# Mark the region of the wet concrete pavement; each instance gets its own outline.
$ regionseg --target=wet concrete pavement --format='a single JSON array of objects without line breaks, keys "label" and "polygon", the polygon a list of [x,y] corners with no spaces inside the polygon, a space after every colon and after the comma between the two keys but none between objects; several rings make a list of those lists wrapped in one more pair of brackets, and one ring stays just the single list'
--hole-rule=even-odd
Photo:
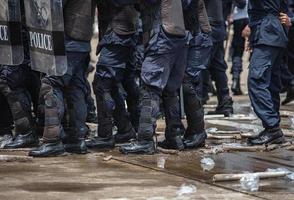
[{"label": "wet concrete pavement", "polygon": [[[294,183],[284,178],[277,178],[261,180],[259,192],[248,192],[241,189],[239,181],[223,182],[213,182],[212,178],[214,174],[253,172],[262,172],[270,168],[275,169],[281,167],[294,171],[294,152],[283,148],[261,152],[241,152],[237,151],[214,154],[205,154],[199,150],[184,151],[175,155],[159,153],[151,156],[125,155],[120,154],[117,148],[112,151],[101,153],[95,152],[85,155],[70,155],[54,158],[35,159],[31,162],[0,162],[0,199],[90,199],[208,199],[277,199],[290,200],[294,199]],[[207,128],[216,127],[220,130],[239,130],[243,127],[256,127],[259,122],[253,117],[245,120],[232,118],[221,118],[207,119]],[[289,118],[294,110],[294,106],[282,107],[284,116],[282,120],[285,129],[293,132]],[[177,193],[183,183],[194,185],[198,190],[194,193],[177,197]],[[248,114],[250,110],[247,96],[239,97],[238,114]],[[199,161],[204,157],[208,157],[214,159],[215,165],[211,171],[204,171]],[[243,140],[208,140],[206,150],[220,143],[241,143]],[[0,150],[0,155],[26,155],[28,150],[16,151]],[[161,119],[158,124],[158,139],[162,140],[163,136],[164,123]],[[213,108],[215,103],[213,98],[206,110]],[[112,158],[108,162],[102,159],[111,154]],[[246,124],[242,126],[230,126],[230,123]],[[212,120],[220,123],[212,124],[208,122]],[[287,137],[288,141],[293,141],[293,137]]]},{"label": "wet concrete pavement", "polygon": [[[0,199],[6,200],[27,199],[62,199],[64,200],[71,199],[155,199],[233,199],[237,198],[241,200],[255,199],[247,195],[218,187],[213,186],[180,176],[154,170],[113,159],[109,161],[103,161],[103,156],[95,153],[84,155],[70,155],[62,157],[41,159],[34,159],[33,162],[23,163],[0,163]],[[197,192],[193,194],[179,197],[176,192],[178,191],[183,183],[194,185],[197,189]],[[16,152],[6,152],[6,154],[15,154]],[[18,155],[25,154],[25,152],[17,152]],[[2,150],[1,154],[5,153]]]}]

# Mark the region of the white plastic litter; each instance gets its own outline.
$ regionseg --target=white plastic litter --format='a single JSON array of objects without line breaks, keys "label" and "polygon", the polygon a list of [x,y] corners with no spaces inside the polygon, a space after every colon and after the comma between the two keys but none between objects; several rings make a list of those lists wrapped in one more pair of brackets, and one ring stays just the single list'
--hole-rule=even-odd
[{"label": "white plastic litter", "polygon": [[290,118],[291,126],[292,129],[294,129],[294,116]]},{"label": "white plastic litter", "polygon": [[200,164],[201,162],[201,166],[203,170],[204,171],[209,171],[213,169],[215,165],[215,163],[213,159],[207,157],[202,159],[201,158]]},{"label": "white plastic litter", "polygon": [[157,158],[157,167],[160,168],[164,169],[165,167],[166,157],[161,157],[163,156]]},{"label": "white plastic litter", "polygon": [[254,192],[254,191],[258,191],[259,187],[259,177],[251,173],[245,173],[243,177],[240,180],[241,188],[244,190]]},{"label": "white plastic litter", "polygon": [[213,128],[208,128],[206,131],[209,133],[215,133],[219,130],[215,127],[211,127]]},{"label": "white plastic litter", "polygon": [[289,173],[285,176],[290,180],[293,181],[294,179],[294,172],[289,170],[290,169],[285,168],[281,168],[273,169],[270,168],[266,170],[269,172],[284,172]]},{"label": "white plastic litter", "polygon": [[185,183],[181,185],[179,190],[176,192],[177,196],[180,196],[192,194],[197,192],[197,187],[195,185],[189,184],[188,184]]}]

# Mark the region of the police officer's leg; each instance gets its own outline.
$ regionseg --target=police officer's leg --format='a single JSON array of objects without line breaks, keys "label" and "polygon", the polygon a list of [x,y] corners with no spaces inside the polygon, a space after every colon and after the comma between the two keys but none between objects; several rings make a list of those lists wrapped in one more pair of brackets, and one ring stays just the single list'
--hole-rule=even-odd
[{"label": "police officer's leg", "polygon": [[200,71],[197,77],[193,77],[186,74],[183,81],[184,108],[187,120],[187,128],[184,137],[184,143],[186,148],[196,148],[204,145],[205,144],[206,134],[204,127],[204,111],[199,94],[199,90],[201,89],[201,73]]},{"label": "police officer's leg", "polygon": [[67,55],[69,59],[73,61],[74,65],[72,67],[72,72],[73,74],[70,82],[65,88],[65,94],[67,105],[67,110],[69,117],[69,121],[68,126],[66,130],[66,136],[64,142],[66,151],[76,153],[87,153],[87,148],[85,142],[86,133],[89,131],[85,123],[87,115],[87,106],[86,99],[87,93],[85,69],[84,66],[87,60],[88,53],[77,53],[69,52]]},{"label": "police officer's leg", "polygon": [[0,148],[3,148],[4,145],[11,142],[13,138],[12,134],[13,124],[13,120],[11,112],[9,108],[9,105],[5,97],[0,93],[0,110],[1,114],[0,119]]},{"label": "police officer's leg", "polygon": [[116,135],[115,136],[115,142],[118,143],[124,143],[136,138],[136,133],[134,129],[130,120],[130,115],[127,110],[126,108],[125,101],[125,95],[123,91],[120,90],[124,90],[123,89],[121,84],[118,89],[115,89],[112,93],[112,95],[114,99],[116,107],[113,115],[115,124],[116,125],[118,130]]},{"label": "police officer's leg", "polygon": [[162,96],[164,109],[166,126],[165,135],[165,140],[164,142],[157,144],[164,148],[178,149],[180,150],[184,148],[184,145],[181,137],[184,135],[185,129],[182,123],[181,119],[181,115],[179,97],[179,91],[182,84],[183,79],[187,63],[187,48],[181,48],[177,53],[176,59],[171,68],[169,78],[166,87],[164,88]]},{"label": "police officer's leg", "polygon": [[113,112],[115,108],[115,103],[112,97],[111,93],[114,87],[114,82],[112,78],[106,78],[100,77],[97,75],[95,75],[95,79],[93,87],[95,92],[97,105],[98,123],[98,135],[100,143],[93,145],[96,149],[96,147],[100,148],[104,147],[104,141],[110,148],[114,147],[114,140],[112,135],[113,121]]},{"label": "police officer's leg", "polygon": [[87,117],[86,121],[90,123],[97,123],[97,115],[96,110],[95,101],[92,96],[91,84],[89,82],[88,78],[90,73],[95,69],[93,65],[92,67],[91,60],[90,54],[89,54],[85,63],[86,77],[86,82],[87,94],[86,98],[87,108]]},{"label": "police officer's leg", "polygon": [[28,92],[24,86],[25,84],[25,79],[27,75],[28,70],[28,66],[21,65],[19,66],[5,66],[2,70],[0,88],[2,93],[5,97],[8,103],[12,113],[13,119],[15,126],[15,132],[16,136],[12,142],[5,145],[4,148],[18,148],[29,147],[34,146],[38,144],[38,138],[35,133],[32,114],[31,105],[31,101]]},{"label": "police officer's leg", "polygon": [[209,68],[213,81],[214,80],[216,84],[218,103],[218,105],[215,111],[211,112],[208,113],[210,114],[223,114],[226,116],[233,114],[233,102],[231,97],[230,97],[228,85],[228,79],[226,73],[227,65],[224,59],[224,49],[223,44],[222,42],[218,42],[213,44],[215,45],[213,46],[215,53]]},{"label": "police officer's leg", "polygon": [[248,23],[248,19],[241,19],[239,20],[235,20],[234,23],[234,34],[232,44],[233,49],[232,60],[233,61],[232,66],[232,70],[231,70],[233,81],[232,87],[231,89],[234,95],[241,95],[243,94],[241,90],[240,81],[240,75],[243,69],[242,59],[244,50],[245,40],[242,36],[242,32],[245,27]]},{"label": "police officer's leg", "polygon": [[95,101],[92,96],[90,83],[88,82],[90,81],[86,80],[87,94],[86,98],[87,108],[87,117],[86,121],[90,123],[97,123],[97,115],[96,110]]},{"label": "police officer's leg", "polygon": [[[39,103],[44,106],[39,106],[39,112],[44,118],[43,143],[40,147],[32,150],[29,153],[30,156],[43,157],[52,156],[56,156],[64,153],[65,149],[61,139],[65,136],[64,130],[62,124],[64,113],[64,102],[63,93],[64,85],[71,79],[71,75],[67,74],[61,76],[47,76],[43,77],[41,81],[40,98]],[[68,65],[69,71],[71,65]]]},{"label": "police officer's leg", "polygon": [[275,143],[279,143],[283,141],[283,134],[279,126],[280,120],[279,111],[279,97],[278,97],[280,90],[280,75],[281,53],[283,49],[276,47],[269,46],[263,45],[259,45],[254,47],[252,57],[250,63],[249,69],[248,86],[251,103],[257,116],[261,119],[265,130],[260,133],[259,137],[253,139],[249,139],[249,143],[258,145],[260,144]]},{"label": "police officer's leg", "polygon": [[133,126],[136,132],[138,131],[140,112],[139,102],[140,94],[139,83],[136,70],[127,68],[125,74],[125,76],[123,82],[122,82],[126,92],[127,92],[126,102],[127,104],[128,111],[130,114],[130,119]]},{"label": "police officer's leg", "polygon": [[156,125],[156,121],[159,113],[160,99],[163,89],[167,83],[170,72],[170,67],[172,60],[170,54],[161,54],[159,55],[152,52],[148,52],[142,66],[142,70],[141,74],[142,84],[140,90],[140,116],[138,132],[138,143],[134,143],[129,145],[122,146],[120,150],[123,153],[146,153],[151,154],[155,152],[155,148],[154,144],[153,137],[155,133]]}]

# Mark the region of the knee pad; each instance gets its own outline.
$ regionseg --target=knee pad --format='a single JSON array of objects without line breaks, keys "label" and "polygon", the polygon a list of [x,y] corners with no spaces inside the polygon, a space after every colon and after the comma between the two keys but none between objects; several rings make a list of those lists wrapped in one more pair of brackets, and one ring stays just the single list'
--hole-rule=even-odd
[{"label": "knee pad", "polygon": [[30,111],[30,107],[27,111],[25,108],[25,105],[23,105],[26,100],[21,98],[25,98],[25,95],[21,97],[21,91],[16,91],[11,89],[8,85],[7,81],[3,79],[0,79],[0,90],[7,100],[8,103],[12,114],[15,125],[15,130],[16,134],[21,133],[28,131],[32,129],[32,117]]}]

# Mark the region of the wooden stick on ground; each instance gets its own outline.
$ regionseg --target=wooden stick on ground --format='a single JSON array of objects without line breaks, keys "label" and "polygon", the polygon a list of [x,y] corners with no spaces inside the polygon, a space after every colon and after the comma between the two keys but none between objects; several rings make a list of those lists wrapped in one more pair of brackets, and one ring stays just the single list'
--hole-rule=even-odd
[{"label": "wooden stick on ground", "polygon": [[33,158],[28,156],[24,156],[8,155],[0,155],[0,162],[29,162],[33,161]]},{"label": "wooden stick on ground", "polygon": [[[239,180],[243,177],[247,175],[248,174],[217,174],[213,176],[213,181],[217,182],[220,181],[235,181]],[[253,173],[251,174],[257,176],[262,179],[269,178],[283,177],[290,173],[288,172],[259,172],[255,173]]]},{"label": "wooden stick on ground", "polygon": [[207,134],[208,139],[235,139],[240,140],[241,138],[241,136],[239,135],[235,135],[237,134],[233,135],[221,135]]},{"label": "wooden stick on ground", "polygon": [[240,134],[243,132],[239,131],[223,131],[219,130],[221,131],[218,130],[216,131],[208,131],[208,133],[215,134]]},{"label": "wooden stick on ground", "polygon": [[273,150],[279,147],[279,145],[275,144],[272,145],[264,146],[263,145],[259,146],[232,146],[224,145],[221,147],[225,150],[223,151],[242,151],[255,152],[260,151]]},{"label": "wooden stick on ground", "polygon": [[177,154],[175,155],[179,154],[179,151],[177,150],[170,149],[166,149],[159,147],[157,147],[157,149],[160,153],[169,154]]}]

